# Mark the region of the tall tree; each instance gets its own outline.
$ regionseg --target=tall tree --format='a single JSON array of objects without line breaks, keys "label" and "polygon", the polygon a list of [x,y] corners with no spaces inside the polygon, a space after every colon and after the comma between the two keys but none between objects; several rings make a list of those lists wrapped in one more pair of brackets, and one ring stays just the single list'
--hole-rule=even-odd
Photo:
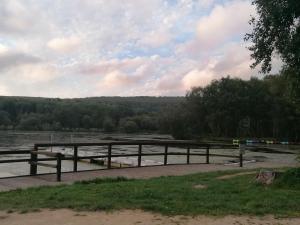
[{"label": "tall tree", "polygon": [[300,34],[300,0],[278,0],[274,1],[266,0],[253,0],[252,2],[256,7],[258,15],[258,18],[253,17],[250,21],[254,28],[252,33],[246,34],[245,39],[253,41],[253,45],[249,48],[252,52],[252,56],[255,60],[253,67],[257,66],[258,64],[262,64],[262,72],[270,72],[272,56],[274,53],[278,53],[281,57],[286,66],[300,70]]},{"label": "tall tree", "polygon": [[257,18],[253,17],[250,21],[253,27],[253,32],[245,35],[245,40],[249,40],[254,44],[248,48],[252,51],[251,57],[255,60],[251,67],[255,67],[260,64],[262,73],[267,73],[271,71],[271,61],[274,54],[276,54],[280,56],[284,64],[284,70],[289,77],[293,90],[292,96],[298,103],[300,96],[300,1],[298,0],[252,0],[252,4],[256,6],[258,16]]}]

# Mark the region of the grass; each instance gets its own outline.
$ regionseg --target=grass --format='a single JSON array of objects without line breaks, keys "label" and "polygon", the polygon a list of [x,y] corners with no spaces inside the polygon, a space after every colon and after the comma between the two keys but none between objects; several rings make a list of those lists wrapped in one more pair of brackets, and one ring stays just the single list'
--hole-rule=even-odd
[{"label": "grass", "polygon": [[[24,212],[31,211],[41,208],[68,208],[78,210],[94,210],[137,209],[137,208],[169,215],[220,215],[233,214],[240,215],[244,214],[253,215],[258,215],[273,214],[279,216],[300,216],[300,190],[298,186],[294,187],[275,185],[265,187],[254,182],[254,175],[248,175],[238,176],[225,180],[215,179],[219,176],[241,172],[241,171],[226,171],[218,172],[202,173],[190,175],[173,177],[163,177],[146,180],[129,180],[125,178],[105,179],[97,179],[92,181],[78,182],[72,185],[64,185],[53,187],[47,187],[31,188],[24,190],[18,190],[0,193],[0,210]],[[199,183],[208,187],[205,189],[197,189],[193,187]]]}]

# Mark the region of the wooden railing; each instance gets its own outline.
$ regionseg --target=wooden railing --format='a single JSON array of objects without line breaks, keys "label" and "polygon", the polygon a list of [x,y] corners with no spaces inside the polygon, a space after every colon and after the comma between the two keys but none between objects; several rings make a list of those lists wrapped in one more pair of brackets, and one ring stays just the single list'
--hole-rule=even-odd
[{"label": "wooden railing", "polygon": [[[30,175],[37,175],[37,166],[48,166],[54,167],[53,164],[39,163],[42,161],[56,161],[57,165],[55,167],[57,171],[57,180],[60,180],[61,174],[61,160],[73,160],[73,172],[79,171],[77,165],[79,160],[88,159],[106,159],[107,165],[107,169],[112,169],[112,158],[123,157],[137,157],[137,167],[142,167],[142,157],[153,156],[163,156],[163,165],[168,165],[168,156],[186,156],[186,164],[191,164],[191,157],[196,156],[204,156],[206,164],[210,164],[210,157],[226,157],[239,159],[239,166],[243,167],[243,152],[240,150],[238,155],[219,154],[214,154],[209,151],[212,149],[238,149],[239,147],[232,145],[222,145],[202,143],[187,141],[177,141],[106,141],[94,143],[40,143],[34,144],[34,148],[33,151],[28,150],[16,151],[0,151],[0,155],[17,154],[26,154],[30,155],[30,158],[18,159],[12,159],[0,160],[0,163],[29,162],[30,166]],[[88,147],[91,146],[107,146],[107,150],[106,154],[99,155],[79,156],[78,152],[81,147]],[[49,148],[52,147],[69,147],[73,148],[73,155],[66,155],[59,153],[48,154],[50,151],[41,150],[41,148]],[[121,154],[119,153],[113,154],[113,146],[130,146],[134,145],[137,146],[137,153],[129,153]],[[162,146],[164,147],[162,152],[143,152],[143,145],[156,146]],[[169,147],[178,147],[186,149],[184,152],[173,152],[169,151]],[[193,149],[204,149],[205,153],[199,153],[190,151]],[[47,156],[43,158],[38,158],[39,153],[40,154]]]}]

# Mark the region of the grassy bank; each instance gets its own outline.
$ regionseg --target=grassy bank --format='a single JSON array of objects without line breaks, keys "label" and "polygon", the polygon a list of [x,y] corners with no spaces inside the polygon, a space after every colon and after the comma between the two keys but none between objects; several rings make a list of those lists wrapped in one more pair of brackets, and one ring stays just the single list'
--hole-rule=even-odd
[{"label": "grassy bank", "polygon": [[[175,177],[164,177],[145,180],[128,180],[124,178],[112,179],[98,179],[93,181],[76,183],[72,185],[65,185],[53,187],[47,187],[33,188],[0,193],[0,210],[12,210],[23,211],[34,210],[40,208],[69,208],[79,210],[100,210],[125,209],[133,209],[137,208],[172,215],[180,214],[187,215],[196,215],[200,214],[211,215],[240,214],[260,215],[267,214],[273,214],[283,216],[300,216],[300,190],[298,186],[291,187],[282,185],[274,185],[267,187],[254,183],[254,175],[244,175],[222,180],[216,178],[225,174],[238,173],[238,171],[224,172],[203,173],[185,176]],[[200,184],[207,187],[203,189],[194,187]]]}]

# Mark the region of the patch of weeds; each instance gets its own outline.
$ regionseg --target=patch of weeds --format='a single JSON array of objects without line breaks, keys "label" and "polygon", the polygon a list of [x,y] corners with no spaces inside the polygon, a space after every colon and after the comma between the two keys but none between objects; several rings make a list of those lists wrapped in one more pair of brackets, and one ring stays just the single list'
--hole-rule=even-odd
[{"label": "patch of weeds", "polygon": [[273,186],[279,187],[283,187],[291,189],[291,188],[296,189],[300,189],[300,168],[293,168],[289,169],[284,172],[279,173],[278,178],[275,179]]}]

